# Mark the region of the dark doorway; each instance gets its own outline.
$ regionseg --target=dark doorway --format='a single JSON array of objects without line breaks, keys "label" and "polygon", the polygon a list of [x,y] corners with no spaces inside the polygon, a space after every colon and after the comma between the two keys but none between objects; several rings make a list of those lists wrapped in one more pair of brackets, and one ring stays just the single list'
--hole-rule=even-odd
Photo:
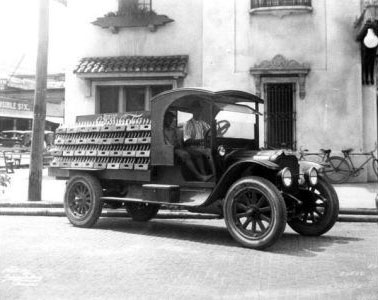
[{"label": "dark doorway", "polygon": [[296,146],[295,137],[295,117],[294,94],[294,83],[269,83],[265,85],[267,100],[266,115],[266,147],[275,149],[278,148],[285,148],[295,150]]}]

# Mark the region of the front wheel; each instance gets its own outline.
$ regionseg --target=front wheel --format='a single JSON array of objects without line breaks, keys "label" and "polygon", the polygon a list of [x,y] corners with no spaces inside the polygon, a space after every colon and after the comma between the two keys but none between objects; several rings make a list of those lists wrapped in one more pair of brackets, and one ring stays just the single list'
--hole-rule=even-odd
[{"label": "front wheel", "polygon": [[349,164],[348,163],[344,158],[336,156],[331,156],[327,162],[327,166],[325,167],[323,171],[326,178],[330,183],[336,184],[340,184],[346,182],[349,178],[351,173]]},{"label": "front wheel", "polygon": [[268,247],[277,241],[285,230],[287,215],[285,202],[277,188],[269,181],[263,178],[257,177],[245,177],[235,182],[229,189],[225,198],[223,207],[225,222],[229,232],[234,239],[246,247],[256,249],[263,249]]},{"label": "front wheel", "polygon": [[130,202],[125,204],[127,210],[133,220],[136,221],[140,222],[144,222],[148,221],[156,216],[160,208],[160,205],[148,203],[140,202],[142,203],[134,202]]},{"label": "front wheel", "polygon": [[323,234],[330,230],[334,225],[337,219],[339,211],[339,202],[337,194],[332,185],[322,178],[320,176],[318,183],[315,187],[311,187],[306,189],[301,189],[299,195],[297,196],[303,203],[303,205],[298,212],[296,217],[288,221],[290,227],[299,234],[309,236],[318,236]]},{"label": "front wheel", "polygon": [[88,174],[84,174],[82,175],[78,175],[73,177],[68,181],[64,197],[64,207],[66,216],[73,225],[80,227],[90,227],[95,224],[101,214],[103,204],[101,200],[102,194],[102,189],[98,180],[94,177]]}]

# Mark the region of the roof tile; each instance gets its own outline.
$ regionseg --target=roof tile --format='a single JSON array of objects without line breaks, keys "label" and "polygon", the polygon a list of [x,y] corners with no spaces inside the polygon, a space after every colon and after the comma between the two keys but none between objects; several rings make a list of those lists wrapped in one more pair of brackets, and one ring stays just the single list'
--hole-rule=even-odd
[{"label": "roof tile", "polygon": [[176,56],[128,56],[106,57],[90,57],[82,58],[78,65],[77,65],[73,73],[109,73],[113,72],[116,73],[123,72],[121,73],[148,72],[184,72],[188,63],[188,55],[178,55]]}]

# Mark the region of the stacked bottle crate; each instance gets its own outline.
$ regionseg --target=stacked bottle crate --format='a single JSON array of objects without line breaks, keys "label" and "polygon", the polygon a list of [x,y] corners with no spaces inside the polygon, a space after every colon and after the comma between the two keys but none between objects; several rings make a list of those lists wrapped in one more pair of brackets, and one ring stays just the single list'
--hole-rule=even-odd
[{"label": "stacked bottle crate", "polygon": [[138,117],[114,119],[109,122],[98,121],[77,123],[73,126],[67,127],[61,127],[56,130],[55,148],[52,152],[54,158],[50,165],[52,167],[67,168],[90,169],[109,169],[148,170],[150,165],[151,131],[151,120],[145,116]]}]

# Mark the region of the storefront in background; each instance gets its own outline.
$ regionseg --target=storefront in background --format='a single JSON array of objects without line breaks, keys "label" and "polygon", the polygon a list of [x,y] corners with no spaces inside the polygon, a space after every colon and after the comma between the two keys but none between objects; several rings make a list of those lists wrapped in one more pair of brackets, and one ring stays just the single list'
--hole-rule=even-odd
[{"label": "storefront in background", "polygon": [[[0,132],[8,130],[32,130],[33,108],[32,103],[21,102],[21,101],[15,99],[11,99],[0,95]],[[62,105],[63,104],[47,103],[46,108],[46,122],[45,126],[46,130],[54,131],[63,121],[63,115],[56,114],[61,110],[63,112]]]},{"label": "storefront in background", "polygon": [[[34,92],[35,80],[33,75],[17,75],[0,86],[0,132],[7,131],[25,131],[32,130],[33,114]],[[49,131],[54,131],[64,120],[64,75],[62,76],[50,75],[48,81],[48,87],[46,95],[46,118],[45,129]]]}]

